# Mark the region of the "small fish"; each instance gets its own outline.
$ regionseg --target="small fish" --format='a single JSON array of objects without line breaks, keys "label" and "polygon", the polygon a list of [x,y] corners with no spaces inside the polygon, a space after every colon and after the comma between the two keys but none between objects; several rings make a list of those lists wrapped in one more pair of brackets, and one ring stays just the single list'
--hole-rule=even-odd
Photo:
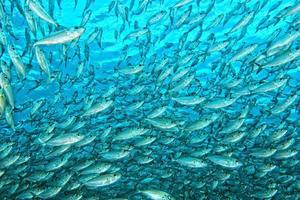
[{"label": "small fish", "polygon": [[175,161],[184,166],[190,167],[193,168],[200,168],[207,167],[207,163],[200,159],[192,157],[181,157],[175,160]]},{"label": "small fish", "polygon": [[116,3],[116,1],[111,1],[108,8],[108,12],[112,12],[110,11],[115,7]]},{"label": "small fish", "polygon": [[68,145],[73,144],[77,142],[78,142],[84,138],[84,136],[79,134],[80,133],[72,133],[70,134],[63,134],[56,137],[52,138],[46,142],[47,145],[54,146]]},{"label": "small fish", "polygon": [[114,141],[121,140],[126,140],[134,138],[138,136],[140,136],[144,134],[149,131],[147,129],[139,128],[131,128],[127,129],[117,134],[113,139]]},{"label": "small fish", "polygon": [[230,62],[232,62],[240,60],[246,56],[252,53],[258,46],[257,44],[253,44],[240,51],[232,57],[229,61]]},{"label": "small fish", "polygon": [[111,174],[107,174],[101,175],[85,182],[84,185],[93,189],[95,189],[99,187],[102,187],[110,185],[120,180],[121,178],[121,174],[119,173],[115,173]]},{"label": "small fish", "polygon": [[105,110],[111,106],[113,105],[113,101],[111,100],[109,101],[105,101],[92,105],[89,109],[88,108],[82,116],[87,116],[94,115]]},{"label": "small fish", "polygon": [[81,21],[80,26],[81,27],[87,26],[86,25],[90,19],[92,15],[92,11],[90,10],[86,10],[88,11],[84,12],[84,15]]},{"label": "small fish", "polygon": [[252,153],[249,155],[251,155],[258,158],[267,158],[273,155],[277,152],[277,149],[265,148],[257,148],[255,149],[254,149]]},{"label": "small fish", "polygon": [[128,39],[134,38],[138,38],[142,36],[150,33],[150,30],[147,28],[142,28],[144,29],[138,30],[128,34],[123,40],[124,41]]},{"label": "small fish", "polygon": [[262,68],[270,68],[279,66],[285,64],[289,62],[291,62],[300,57],[300,50],[295,50],[297,51],[288,51],[280,53],[281,54],[277,56],[272,60],[271,61],[264,64],[263,64]]},{"label": "small fish", "polygon": [[48,45],[63,44],[67,43],[79,38],[84,32],[85,30],[85,28],[81,27],[74,27],[69,29],[56,32],[50,35],[43,39],[39,40],[38,41],[34,43],[33,47],[40,45]]},{"label": "small fish", "polygon": [[[0,83],[1,89],[3,89],[5,95],[8,102],[13,109],[15,107],[13,91],[11,86],[10,82],[4,73],[0,72]],[[2,102],[4,99],[4,97],[2,97]],[[3,105],[3,109],[4,107],[4,102],[2,103]]]},{"label": "small fish", "polygon": [[173,197],[168,193],[164,191],[159,190],[155,190],[151,189],[153,190],[144,190],[138,191],[149,198],[153,200],[175,200],[175,198]]},{"label": "small fish", "polygon": [[147,26],[151,26],[158,23],[166,16],[167,12],[163,10],[155,14],[151,17],[149,19],[147,22]]},{"label": "small fish", "polygon": [[283,86],[287,83],[288,79],[289,78],[281,78],[278,80],[276,80],[272,82],[261,83],[261,84],[254,88],[252,92],[255,93],[260,93],[267,92],[278,89],[279,88]]},{"label": "small fish", "polygon": [[232,157],[217,155],[211,155],[207,157],[209,158],[208,159],[212,162],[223,167],[233,169],[243,166],[241,165],[243,164],[236,159]]},{"label": "small fish", "polygon": [[34,0],[27,0],[26,3],[31,10],[39,17],[45,21],[49,23],[54,25],[56,28],[58,25],[55,21],[45,10],[38,1]]},{"label": "small fish", "polygon": [[16,49],[12,45],[8,45],[7,50],[8,48],[8,53],[12,62],[16,68],[19,76],[22,79],[26,79],[26,68],[22,60],[20,55],[18,54]]},{"label": "small fish", "polygon": [[285,100],[286,101],[281,104],[278,104],[274,106],[271,110],[272,113],[274,114],[278,114],[284,112],[287,108],[288,107],[292,104],[294,103],[298,96],[299,95],[296,94],[292,95]]},{"label": "small fish", "polygon": [[175,123],[170,119],[166,118],[161,118],[157,117],[155,118],[149,119],[145,119],[145,121],[149,123],[153,126],[161,129],[171,129],[176,127],[178,125]]},{"label": "small fish", "polygon": [[266,52],[268,56],[270,56],[274,54],[274,50],[282,49],[284,47],[288,46],[295,40],[299,37],[300,37],[300,33],[299,31],[295,31],[291,33],[289,33],[282,38],[276,41],[268,48],[267,52]]},{"label": "small fish", "polygon": [[231,97],[230,96],[223,98],[213,99],[213,101],[208,102],[205,104],[205,108],[214,109],[218,109],[226,107],[231,105],[239,98],[237,97]]},{"label": "small fish", "polygon": [[190,124],[185,127],[185,130],[190,131],[195,131],[200,130],[208,126],[218,119],[220,116],[219,114],[215,113],[210,116],[201,118],[195,121],[190,123]]},{"label": "small fish", "polygon": [[296,3],[296,5],[292,7],[289,9],[288,9],[287,13],[284,14],[283,17],[287,17],[294,14],[298,13],[300,10],[300,4],[298,3]]},{"label": "small fish", "polygon": [[236,23],[229,32],[230,33],[232,33],[238,30],[240,30],[244,27],[248,25],[255,15],[254,14],[256,13],[252,12],[248,12],[246,16]]},{"label": "small fish", "polygon": [[49,76],[47,77],[51,77],[51,72],[49,67],[48,60],[47,60],[43,51],[40,47],[36,46],[35,48],[35,52],[37,60],[39,64],[39,65],[44,72]]},{"label": "small fish", "polygon": [[206,100],[206,98],[205,97],[191,96],[185,96],[181,97],[172,97],[172,101],[173,100],[182,105],[191,106],[197,105],[200,104]]},{"label": "small fish", "polygon": [[6,109],[6,99],[5,95],[2,88],[1,90],[0,88],[0,117],[1,117]]}]

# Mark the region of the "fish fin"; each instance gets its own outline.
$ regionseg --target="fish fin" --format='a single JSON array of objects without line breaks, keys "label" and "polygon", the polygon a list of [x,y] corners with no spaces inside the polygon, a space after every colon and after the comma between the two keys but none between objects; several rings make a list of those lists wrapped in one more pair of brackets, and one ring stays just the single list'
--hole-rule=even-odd
[{"label": "fish fin", "polygon": [[[260,64],[256,62],[253,62],[253,64],[252,71],[256,71],[256,74],[260,73],[263,69],[263,66]],[[256,65],[258,68],[255,68]]]},{"label": "fish fin", "polygon": [[56,25],[54,30],[57,31],[64,30],[68,28],[62,25],[58,24],[57,23],[57,27]]}]

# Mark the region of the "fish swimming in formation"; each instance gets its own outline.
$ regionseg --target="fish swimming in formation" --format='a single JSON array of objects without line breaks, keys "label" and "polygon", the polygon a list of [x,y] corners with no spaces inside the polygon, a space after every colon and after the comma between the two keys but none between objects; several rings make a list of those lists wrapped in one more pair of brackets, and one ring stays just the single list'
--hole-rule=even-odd
[{"label": "fish swimming in formation", "polygon": [[115,0],[104,1],[88,0],[84,1],[42,0],[0,0],[0,182],[0,199],[64,199],[139,200],[262,199],[300,199],[300,142],[299,132],[300,106],[300,30],[300,1],[220,0],[205,1],[197,0]]}]

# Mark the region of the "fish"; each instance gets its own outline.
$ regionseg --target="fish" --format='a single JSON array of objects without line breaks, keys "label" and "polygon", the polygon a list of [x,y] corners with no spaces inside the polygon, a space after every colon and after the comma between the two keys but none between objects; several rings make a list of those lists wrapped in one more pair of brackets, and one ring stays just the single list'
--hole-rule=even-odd
[{"label": "fish", "polygon": [[176,160],[175,161],[184,166],[186,166],[192,168],[200,168],[207,167],[207,163],[202,160],[198,159],[199,158],[187,157],[181,157]]},{"label": "fish", "polygon": [[56,21],[55,23],[55,21],[45,10],[38,1],[34,0],[27,0],[26,3],[31,10],[39,17],[45,21],[55,26],[56,28],[58,25]]},{"label": "fish", "polygon": [[173,7],[172,5],[172,9],[177,9],[189,4],[190,2],[191,4],[192,0],[182,0],[178,1]]},{"label": "fish", "polygon": [[175,198],[171,196],[171,195],[166,192],[159,190],[142,190],[138,192],[140,193],[150,198],[150,199],[157,200],[174,200]]},{"label": "fish", "polygon": [[220,117],[220,114],[216,113],[214,113],[210,116],[206,116],[208,117],[201,118],[192,122],[185,127],[185,130],[190,131],[195,131],[200,130],[210,125],[211,124]]},{"label": "fish", "polygon": [[6,99],[5,95],[3,91],[3,89],[1,89],[0,92],[0,116],[2,116],[3,115],[5,110],[6,110]]},{"label": "fish", "polygon": [[85,111],[83,115],[82,115],[83,117],[86,116],[94,115],[107,109],[111,106],[113,105],[113,101],[111,100],[107,101],[104,101],[93,105]]},{"label": "fish", "polygon": [[47,60],[45,55],[43,51],[40,47],[36,46],[35,49],[35,54],[40,67],[48,76],[49,77],[51,76],[51,72],[48,62],[48,60]]},{"label": "fish", "polygon": [[138,38],[149,33],[149,29],[148,28],[144,28],[136,31],[134,31],[130,33],[126,36],[124,37],[123,41],[127,40],[128,39],[134,38]]},{"label": "fish", "polygon": [[255,13],[253,12],[248,12],[246,16],[243,17],[245,18],[241,18],[240,21],[237,22],[232,28],[229,32],[230,33],[232,33],[238,30],[242,30],[241,29],[249,24],[254,16],[255,16]]},{"label": "fish", "polygon": [[169,118],[165,118],[155,117],[156,118],[147,119],[146,117],[145,121],[155,127],[162,129],[171,129],[176,127],[178,125],[170,119]]},{"label": "fish", "polygon": [[209,160],[217,165],[219,165],[223,167],[232,169],[237,168],[243,165],[242,164],[241,162],[240,162],[236,159],[232,157],[217,155],[209,155],[208,158]]},{"label": "fish", "polygon": [[[5,97],[2,97],[4,101],[4,98],[7,99],[8,102],[13,109],[15,107],[13,90],[12,89],[11,84],[9,80],[5,74],[1,72],[0,75],[0,85],[3,90],[3,91],[5,95]],[[4,110],[4,105],[3,108]]]},{"label": "fish", "polygon": [[87,187],[92,187],[90,188],[95,189],[99,187],[103,187],[109,185],[110,185],[116,182],[121,178],[121,174],[117,173],[113,173],[115,174],[107,174],[101,175],[98,177],[96,177],[84,183]]},{"label": "fish", "polygon": [[158,23],[166,16],[167,12],[168,11],[161,10],[163,11],[160,11],[152,16],[151,16],[147,22],[147,26],[151,26]]},{"label": "fish", "polygon": [[294,31],[288,34],[276,41],[267,49],[266,54],[269,56],[274,55],[274,54],[277,50],[285,47],[290,45],[293,41],[297,39],[300,35],[299,31]]},{"label": "fish", "polygon": [[257,44],[253,44],[251,45],[248,47],[247,47],[236,54],[229,60],[229,62],[233,62],[239,60],[253,52],[258,46]]},{"label": "fish", "polygon": [[223,108],[229,106],[235,102],[238,98],[239,97],[229,97],[231,96],[228,97],[215,99],[212,101],[206,103],[205,108],[216,109]]},{"label": "fish", "polygon": [[73,27],[71,28],[53,33],[50,35],[40,40],[36,41],[33,45],[33,47],[43,45],[49,45],[64,44],[72,41],[79,38],[84,32],[85,30],[85,28],[81,27]]},{"label": "fish", "polygon": [[76,143],[80,141],[84,138],[84,136],[79,134],[80,133],[69,133],[71,134],[66,134],[60,135],[56,137],[52,138],[46,142],[48,144],[46,145],[55,146],[68,145]]},{"label": "fish", "polygon": [[144,134],[149,130],[145,130],[140,128],[130,128],[128,129],[127,129],[117,134],[114,138],[114,140],[127,140]]},{"label": "fish", "polygon": [[300,55],[300,50],[295,50],[297,51],[293,51],[281,52],[280,55],[276,55],[276,57],[272,60],[264,64],[263,64],[262,68],[265,68],[276,67],[280,65],[287,64],[285,63],[291,62],[298,58]]},{"label": "fish", "polygon": [[205,97],[191,96],[185,96],[181,97],[172,97],[172,101],[173,100],[182,105],[191,106],[197,105],[200,104],[206,100],[206,98]]},{"label": "fish", "polygon": [[300,5],[298,4],[294,6],[292,6],[289,10],[288,8],[288,12],[284,14],[283,18],[284,17],[287,17],[296,13],[299,12],[300,8]]},{"label": "fish", "polygon": [[274,106],[271,110],[271,111],[273,114],[277,114],[281,113],[285,110],[297,99],[298,95],[297,94],[293,94],[295,95],[292,95],[286,99],[284,103],[275,105]]},{"label": "fish", "polygon": [[18,74],[21,79],[26,79],[26,68],[24,63],[23,62],[21,57],[17,51],[14,46],[10,45],[7,47],[9,56],[12,62],[16,68]]}]

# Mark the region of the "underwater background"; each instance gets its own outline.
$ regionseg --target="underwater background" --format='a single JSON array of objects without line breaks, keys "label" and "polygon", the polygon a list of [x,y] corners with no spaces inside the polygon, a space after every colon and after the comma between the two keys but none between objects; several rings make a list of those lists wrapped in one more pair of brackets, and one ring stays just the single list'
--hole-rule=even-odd
[{"label": "underwater background", "polygon": [[299,96],[300,64],[300,1],[293,0],[44,0],[0,0],[0,199],[71,199],[128,200],[149,199],[157,200],[244,199],[300,199],[299,128],[300,100]]}]

